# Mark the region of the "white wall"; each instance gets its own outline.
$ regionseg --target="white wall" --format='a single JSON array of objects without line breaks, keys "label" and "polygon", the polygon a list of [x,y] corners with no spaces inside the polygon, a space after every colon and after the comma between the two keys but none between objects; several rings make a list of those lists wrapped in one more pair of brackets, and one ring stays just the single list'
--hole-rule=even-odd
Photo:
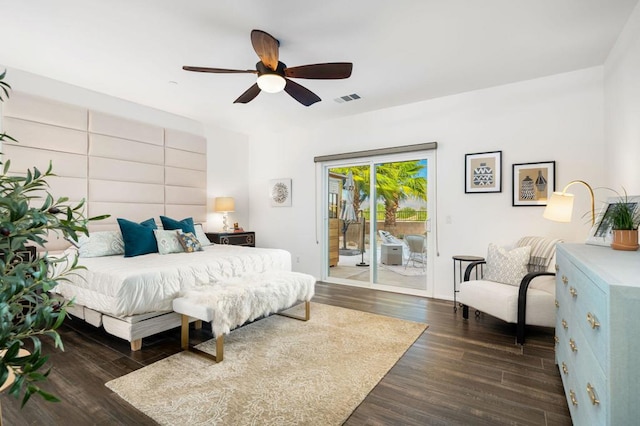
[{"label": "white wall", "polygon": [[[561,237],[568,241],[584,241],[590,227],[581,215],[589,210],[589,196],[585,189],[575,186],[576,204],[573,223],[563,224],[547,221],[542,218],[543,207],[512,207],[512,164],[555,160],[557,169],[556,189],[560,190],[569,180],[582,179],[599,186],[604,180],[603,106],[602,67],[589,69],[442,98],[336,120],[316,127],[284,134],[272,134],[250,140],[250,168],[251,228],[256,231],[259,245],[285,248],[293,253],[295,269],[321,277],[322,253],[316,208],[316,169],[313,162],[313,156],[434,141],[438,141],[437,162],[439,254],[435,262],[435,284],[433,295],[439,298],[452,298],[452,254],[485,254],[488,242],[511,244],[524,235],[544,235]],[[503,150],[503,192],[498,194],[464,194],[464,154],[469,153]],[[266,190],[269,179],[287,177],[293,178],[293,206],[289,208],[270,208]],[[445,216],[451,216],[452,224],[445,224]]]},{"label": "white wall", "polygon": [[607,146],[607,159],[606,163],[607,179],[607,185],[619,191],[624,187],[629,195],[640,195],[640,77],[640,20],[640,5],[638,3],[605,63],[604,70],[605,110],[605,138]]},{"label": "white wall", "polygon": [[208,219],[208,232],[221,232],[223,224],[222,214],[213,212],[214,197],[233,197],[235,201],[235,212],[228,214],[228,223],[230,227],[236,222],[246,230],[250,230],[249,223],[250,202],[247,189],[248,181],[248,136],[224,130],[212,125],[205,125],[205,136],[208,141],[208,158],[207,171],[208,175],[207,194],[209,208]]}]

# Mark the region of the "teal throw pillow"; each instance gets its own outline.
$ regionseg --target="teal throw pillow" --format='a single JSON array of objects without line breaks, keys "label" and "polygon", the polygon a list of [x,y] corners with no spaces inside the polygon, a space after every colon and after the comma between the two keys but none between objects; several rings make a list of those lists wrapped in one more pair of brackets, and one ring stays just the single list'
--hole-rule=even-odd
[{"label": "teal throw pillow", "polygon": [[140,223],[133,222],[122,218],[117,219],[121,231],[124,242],[124,257],[132,257],[145,254],[158,252],[157,242],[153,231],[157,226],[153,218],[144,221]]},{"label": "teal throw pillow", "polygon": [[160,217],[164,230],[181,230],[186,233],[191,233],[195,234],[195,229],[193,220],[192,216],[179,221],[162,215]]}]

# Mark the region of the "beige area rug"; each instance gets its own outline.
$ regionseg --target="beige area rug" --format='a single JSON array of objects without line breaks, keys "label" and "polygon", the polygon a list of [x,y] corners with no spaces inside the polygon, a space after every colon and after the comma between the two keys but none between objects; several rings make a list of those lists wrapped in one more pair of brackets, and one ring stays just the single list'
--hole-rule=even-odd
[{"label": "beige area rug", "polygon": [[[109,382],[107,386],[135,407],[162,425],[339,425],[345,420],[427,327],[427,325],[312,302],[310,321],[306,322],[275,315],[235,330],[225,337],[224,361],[218,364],[190,353],[179,353]],[[202,343],[199,348],[215,353],[214,340]],[[302,314],[302,307],[298,306],[288,312]]]}]

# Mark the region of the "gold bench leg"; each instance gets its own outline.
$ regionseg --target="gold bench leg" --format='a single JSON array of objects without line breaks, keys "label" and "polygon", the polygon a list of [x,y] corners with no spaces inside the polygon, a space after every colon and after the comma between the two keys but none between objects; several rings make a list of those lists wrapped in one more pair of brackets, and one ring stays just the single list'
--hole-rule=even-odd
[{"label": "gold bench leg", "polygon": [[196,348],[189,343],[189,316],[183,314],[181,317],[181,346],[184,351],[191,352],[217,362],[223,361],[224,355],[224,335],[216,336],[216,354],[214,355]]},{"label": "gold bench leg", "polygon": [[[190,316],[182,314],[181,317],[181,346],[184,351],[192,352],[196,354],[212,360],[216,362],[221,362],[224,358],[224,335],[216,336],[216,354],[214,355],[196,348],[189,343],[189,322]],[[305,312],[304,316],[293,315],[286,313],[277,313],[279,315],[303,321],[308,321],[310,318],[310,301],[305,301]],[[196,322],[196,328],[198,325]]]},{"label": "gold bench leg", "polygon": [[282,312],[277,314],[279,315],[299,320],[304,321],[308,321],[310,318],[310,301],[305,301],[305,314],[304,316],[300,316],[286,313]]}]

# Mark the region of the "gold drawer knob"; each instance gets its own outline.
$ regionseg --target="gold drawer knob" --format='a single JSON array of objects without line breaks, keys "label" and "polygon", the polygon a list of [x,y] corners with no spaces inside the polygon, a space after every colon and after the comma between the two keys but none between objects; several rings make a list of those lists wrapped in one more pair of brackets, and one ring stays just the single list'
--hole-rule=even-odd
[{"label": "gold drawer knob", "polygon": [[576,289],[574,287],[570,287],[569,291],[573,298],[577,297],[578,293]]},{"label": "gold drawer knob", "polygon": [[593,330],[600,327],[600,323],[597,320],[595,316],[590,312],[588,312],[587,315],[587,320]]},{"label": "gold drawer knob", "polygon": [[571,338],[569,341],[569,345],[571,349],[573,352],[577,352],[578,351],[577,346],[574,340]]},{"label": "gold drawer knob", "polygon": [[569,371],[567,366],[565,362],[562,362],[562,371],[563,371],[565,375],[567,375]]},{"label": "gold drawer knob", "polygon": [[592,404],[593,405],[599,405],[600,401],[597,398],[594,387],[589,383],[587,383],[586,389]]},{"label": "gold drawer knob", "polygon": [[556,346],[559,342],[559,338],[558,336],[554,336],[554,339]]},{"label": "gold drawer knob", "polygon": [[562,275],[561,279],[564,285],[565,283],[565,285],[568,284],[568,280],[569,282],[568,278],[564,275]]},{"label": "gold drawer knob", "polygon": [[559,308],[560,306],[560,305],[557,299],[556,298],[555,303],[556,308]]},{"label": "gold drawer knob", "polygon": [[561,319],[563,320],[561,321],[562,325],[565,330],[568,329],[568,324],[566,320],[565,319]]},{"label": "gold drawer knob", "polygon": [[575,392],[571,389],[570,392],[570,399],[572,403],[574,406],[578,406],[578,403]]}]

